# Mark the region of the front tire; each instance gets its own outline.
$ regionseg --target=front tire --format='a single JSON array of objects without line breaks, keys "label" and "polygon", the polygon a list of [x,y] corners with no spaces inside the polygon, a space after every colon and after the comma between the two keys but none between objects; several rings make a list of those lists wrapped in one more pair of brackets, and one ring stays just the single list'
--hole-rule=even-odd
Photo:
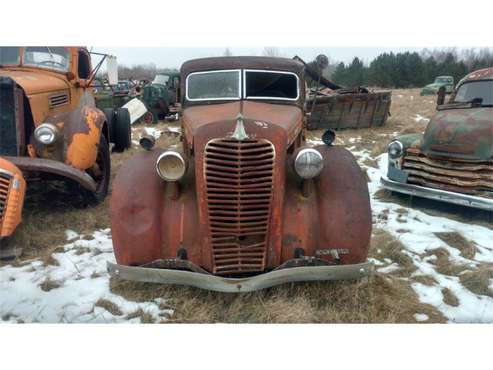
[{"label": "front tire", "polygon": [[127,149],[131,147],[131,133],[130,114],[126,108],[118,108],[115,113],[115,122],[113,130],[114,136],[114,150],[117,152],[122,152]]}]

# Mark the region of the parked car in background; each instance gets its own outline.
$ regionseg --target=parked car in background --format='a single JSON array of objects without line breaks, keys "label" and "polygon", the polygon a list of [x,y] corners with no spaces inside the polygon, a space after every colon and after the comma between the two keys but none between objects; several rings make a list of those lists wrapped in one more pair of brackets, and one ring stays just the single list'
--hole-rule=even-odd
[{"label": "parked car in background", "polygon": [[0,258],[17,254],[8,244],[8,239],[20,223],[25,189],[25,181],[58,178],[70,179],[80,186],[82,193],[89,201],[101,202],[107,196],[110,176],[110,143],[114,143],[115,148],[122,151],[130,146],[130,123],[112,115],[108,116],[96,107],[91,82],[96,72],[92,69],[90,53],[84,47],[0,47]]},{"label": "parked car in background", "polygon": [[113,86],[109,85],[107,81],[100,79],[95,79],[92,84],[92,86],[94,89],[94,94],[95,102],[97,107],[102,110],[107,109],[117,109],[121,107],[128,102],[131,98],[128,93],[123,93]]},{"label": "parked car in background", "polygon": [[146,149],[125,162],[114,180],[110,210],[113,243],[117,263],[107,263],[111,276],[125,279],[187,285],[219,291],[232,292],[252,291],[287,282],[359,278],[369,273],[371,265],[367,260],[372,224],[369,196],[366,178],[353,155],[342,146],[332,145],[333,137],[331,130],[324,136],[325,144],[312,146],[304,140],[306,123],[304,65],[292,59],[263,57],[220,57],[192,60],[183,64],[181,71],[182,107],[182,140],[179,145],[162,149],[152,148],[152,139],[143,144]]},{"label": "parked car in background", "polygon": [[148,111],[144,116],[144,121],[149,124],[154,123],[172,113],[176,113],[176,108],[180,98],[180,73],[163,73],[157,75],[151,84],[149,84],[143,87],[143,92],[142,99]]},{"label": "parked car in background", "polygon": [[431,119],[424,134],[409,134],[396,137],[388,146],[388,174],[381,179],[383,186],[392,191],[493,211],[493,68],[486,68],[469,74],[459,82],[448,103],[444,104],[444,92],[438,96],[437,112]]},{"label": "parked car in background", "polygon": [[435,95],[437,94],[440,87],[444,86],[445,87],[445,91],[448,95],[454,91],[454,78],[451,76],[438,76],[433,83],[426,85],[422,90],[420,95],[422,96],[427,95]]}]

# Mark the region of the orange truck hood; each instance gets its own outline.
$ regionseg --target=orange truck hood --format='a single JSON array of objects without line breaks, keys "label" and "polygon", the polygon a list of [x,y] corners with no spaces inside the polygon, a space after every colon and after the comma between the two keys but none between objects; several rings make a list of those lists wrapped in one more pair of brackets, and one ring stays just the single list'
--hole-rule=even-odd
[{"label": "orange truck hood", "polygon": [[57,77],[55,73],[45,72],[41,72],[30,70],[4,69],[0,69],[0,76],[10,77],[19,85],[21,86],[27,96],[40,93],[44,93],[59,90],[68,89],[69,87],[62,77]]}]

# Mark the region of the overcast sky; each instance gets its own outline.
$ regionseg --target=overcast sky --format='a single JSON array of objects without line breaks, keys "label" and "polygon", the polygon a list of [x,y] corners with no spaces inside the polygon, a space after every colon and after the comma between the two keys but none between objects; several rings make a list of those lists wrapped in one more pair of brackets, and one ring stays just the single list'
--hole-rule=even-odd
[{"label": "overcast sky", "polygon": [[[223,56],[226,46],[224,47],[188,47],[184,48],[172,47],[94,47],[93,51],[103,52],[117,56],[118,64],[131,66],[133,65],[153,63],[159,68],[179,68],[183,62],[190,59],[203,57],[216,56]],[[333,61],[351,62],[355,56],[362,58],[365,63],[369,63],[373,59],[380,54],[384,52],[420,51],[424,48],[381,47],[278,47],[280,56],[292,58],[295,54],[307,61],[311,61],[319,54],[325,54]],[[261,55],[265,47],[240,47],[228,46],[233,55]]]}]

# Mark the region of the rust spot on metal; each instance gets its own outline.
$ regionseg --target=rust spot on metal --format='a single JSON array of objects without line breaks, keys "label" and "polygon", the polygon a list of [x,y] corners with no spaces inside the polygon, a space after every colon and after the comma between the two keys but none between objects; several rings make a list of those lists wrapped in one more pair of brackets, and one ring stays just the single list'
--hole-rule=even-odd
[{"label": "rust spot on metal", "polygon": [[66,163],[74,167],[82,170],[90,167],[95,163],[97,155],[97,146],[99,141],[101,130],[96,124],[98,117],[98,112],[91,110],[86,110],[85,121],[87,125],[87,133],[82,132],[76,133],[73,136],[71,142],[67,148]]}]

